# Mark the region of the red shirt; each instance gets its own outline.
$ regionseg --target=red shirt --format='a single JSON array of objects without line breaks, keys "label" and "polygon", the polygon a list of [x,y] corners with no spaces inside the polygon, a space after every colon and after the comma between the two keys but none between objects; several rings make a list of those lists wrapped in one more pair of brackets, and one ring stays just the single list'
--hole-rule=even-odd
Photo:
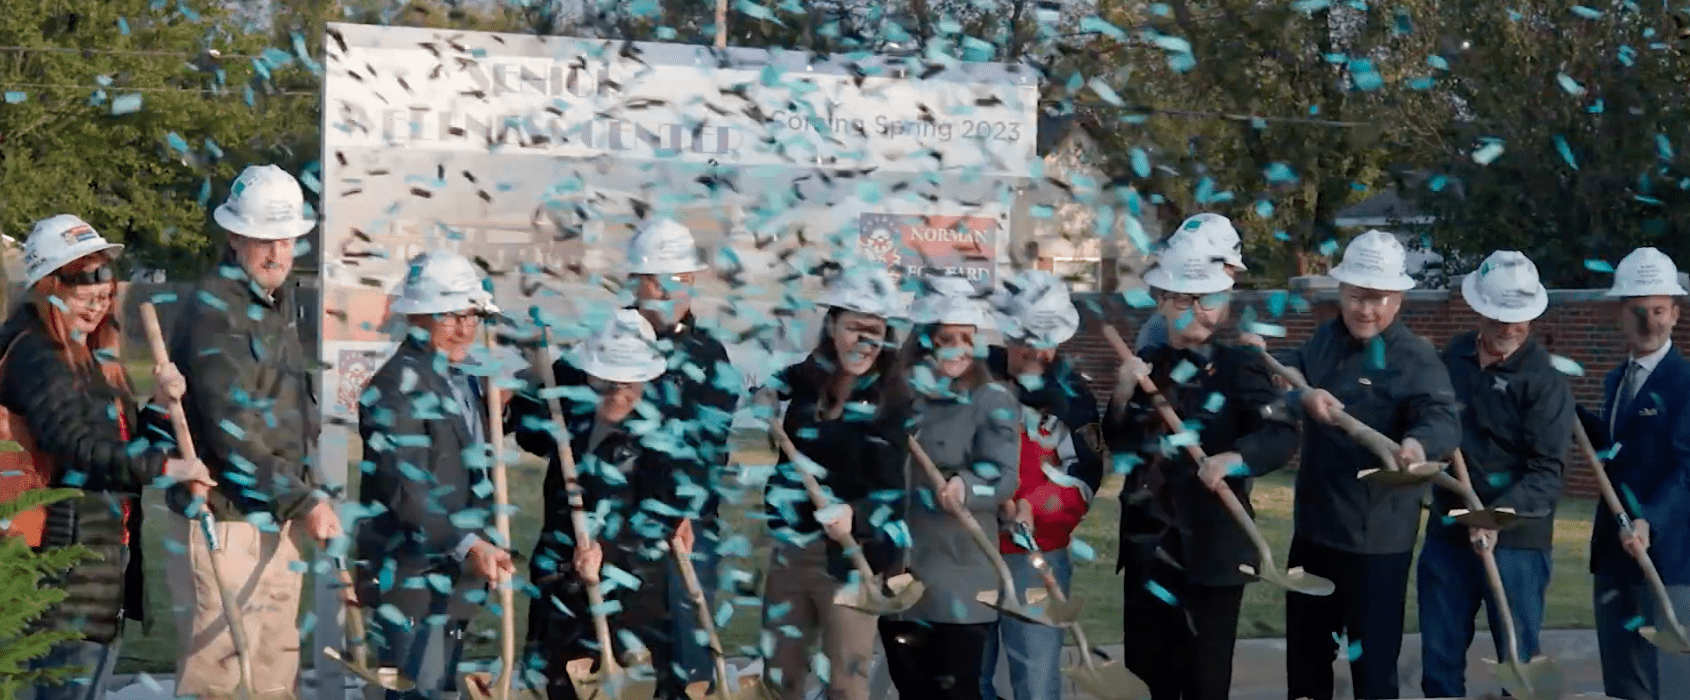
[{"label": "red shirt", "polygon": [[[1080,488],[1062,485],[1051,480],[1044,467],[1048,464],[1055,468],[1059,465],[1055,444],[1048,446],[1022,430],[1018,488],[1014,498],[1018,500],[1028,500],[1032,507],[1035,543],[1043,553],[1063,549],[1070,544],[1073,533],[1089,509],[1089,503]],[[1000,533],[1000,552],[1004,554],[1018,554],[1027,551],[1015,545],[1010,533]],[[1041,432],[1048,441],[1049,435],[1040,428]]]}]

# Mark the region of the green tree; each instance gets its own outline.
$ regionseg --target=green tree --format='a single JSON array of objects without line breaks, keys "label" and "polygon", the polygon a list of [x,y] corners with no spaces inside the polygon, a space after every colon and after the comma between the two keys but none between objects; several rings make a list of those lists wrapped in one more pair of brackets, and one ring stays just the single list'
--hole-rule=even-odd
[{"label": "green tree", "polygon": [[292,134],[314,130],[317,119],[315,88],[295,81],[310,71],[286,42],[273,47],[267,35],[249,33],[229,19],[226,6],[207,0],[183,0],[166,5],[145,0],[48,0],[44,2],[0,0],[0,45],[21,48],[0,52],[0,82],[7,94],[0,108],[0,228],[21,239],[33,221],[58,213],[77,213],[107,236],[130,245],[126,261],[183,272],[198,271],[218,249],[204,233],[210,207],[241,166],[269,161]]},{"label": "green tree", "polygon": [[[17,697],[23,689],[38,683],[60,683],[86,674],[88,669],[62,668],[43,671],[26,671],[29,662],[46,654],[55,645],[80,638],[77,630],[40,630],[31,625],[47,608],[65,599],[65,591],[41,586],[43,577],[68,568],[92,554],[81,546],[36,552],[20,538],[0,536],[0,698]],[[8,522],[18,514],[30,509],[77,496],[79,492],[71,489],[29,491],[8,502],[0,502],[0,523]]]},{"label": "green tree", "polygon": [[1677,16],[1616,6],[1600,11],[1574,12],[1563,3],[1542,1],[1509,4],[1459,3],[1445,9],[1448,40],[1437,58],[1439,88],[1461,104],[1459,118],[1413,127],[1415,166],[1425,171],[1413,193],[1436,219],[1431,232],[1437,247],[1464,273],[1492,249],[1520,249],[1533,258],[1550,285],[1606,287],[1612,277],[1584,265],[1587,258],[1616,262],[1635,246],[1656,246],[1683,261],[1690,260],[1690,205],[1685,132],[1690,123],[1690,98],[1682,89],[1690,68],[1679,40]]}]

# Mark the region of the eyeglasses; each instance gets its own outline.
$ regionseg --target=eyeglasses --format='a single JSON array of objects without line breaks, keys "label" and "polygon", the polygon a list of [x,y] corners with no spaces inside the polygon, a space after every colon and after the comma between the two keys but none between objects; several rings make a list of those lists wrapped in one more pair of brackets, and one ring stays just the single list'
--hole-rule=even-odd
[{"label": "eyeglasses", "polygon": [[1194,306],[1205,311],[1212,311],[1220,309],[1230,301],[1230,295],[1224,293],[1205,295],[1182,294],[1168,293],[1163,296],[1163,300],[1171,306],[1175,311],[1186,311]]},{"label": "eyeglasses", "polygon": [[113,279],[114,274],[109,266],[103,266],[77,273],[59,272],[53,276],[68,285],[75,286],[81,286],[110,283]]},{"label": "eyeglasses", "polygon": [[600,379],[596,377],[588,377],[588,387],[601,395],[616,392],[627,392],[638,393],[644,390],[644,382],[617,382]]},{"label": "eyeglasses", "polygon": [[467,310],[455,312],[435,314],[437,321],[465,324],[476,322],[480,320],[480,313],[472,310]]},{"label": "eyeglasses", "polygon": [[109,292],[98,292],[100,293],[75,295],[66,297],[66,302],[83,307],[102,307],[110,305],[114,301],[114,296]]}]

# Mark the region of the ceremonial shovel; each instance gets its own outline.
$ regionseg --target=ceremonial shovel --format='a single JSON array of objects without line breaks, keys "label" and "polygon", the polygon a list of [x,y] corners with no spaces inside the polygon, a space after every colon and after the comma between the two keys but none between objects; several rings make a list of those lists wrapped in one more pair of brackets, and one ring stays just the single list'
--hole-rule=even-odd
[{"label": "ceremonial shovel", "polygon": [[[1678,619],[1659,573],[1647,551],[1634,555],[1650,585],[1655,602],[1660,611],[1664,626],[1646,626],[1639,628],[1638,633],[1661,650],[1676,653],[1690,653],[1690,636]],[[1580,447],[1592,464],[1598,480],[1598,484],[1604,500],[1616,518],[1621,532],[1628,535],[1633,533],[1632,522],[1621,502],[1606,472],[1605,463],[1594,448],[1582,424],[1575,421],[1575,437]]]},{"label": "ceremonial shovel", "polygon": [[[962,524],[997,570],[1000,584],[997,591],[982,591],[975,597],[978,601],[1008,616],[1029,623],[1052,627],[1062,627],[1061,623],[1051,619],[1046,612],[1025,606],[1015,588],[1012,575],[999,550],[998,540],[987,535],[971,514],[952,514]],[[908,441],[912,457],[924,472],[933,488],[936,500],[946,485],[945,477],[921,447],[915,437],[911,436]]]},{"label": "ceremonial shovel", "polygon": [[[706,634],[716,672],[715,693],[716,700],[769,700],[775,696],[766,689],[760,677],[753,675],[741,680],[737,688],[730,687],[730,677],[727,667],[726,656],[712,615],[698,579],[691,557],[672,542],[669,547],[676,560],[689,596],[695,607],[700,627]],[[706,696],[700,688],[697,692],[689,687],[689,695],[700,700]],[[645,700],[651,697],[649,693],[639,700]]]},{"label": "ceremonial shovel", "polygon": [[[1330,596],[1335,590],[1335,584],[1330,580],[1308,573],[1301,567],[1292,567],[1282,574],[1277,570],[1271,549],[1252,517],[1232,491],[1224,486],[1214,490],[1235,520],[1245,531],[1257,550],[1260,565],[1254,569],[1246,564],[1239,564],[1239,569],[1268,583],[1293,592],[1314,596]],[[1175,411],[1148,376],[1139,377],[1139,389],[1149,396],[1168,428],[1176,433],[1185,431],[1185,426]],[[1123,361],[1132,356],[1130,349],[1114,328],[1106,325],[1104,334]],[[1199,468],[1207,458],[1201,447],[1193,442],[1184,446],[1188,455]]]},{"label": "ceremonial shovel", "polygon": [[[1520,658],[1515,624],[1491,543],[1481,542],[1477,548],[1486,573],[1506,641],[1505,648],[1507,656],[1505,662],[1486,660],[1506,690],[1514,697],[1524,700],[1559,700],[1566,695],[1564,676],[1551,659],[1545,656],[1536,657],[1524,664]],[[1457,450],[1452,457],[1457,480],[1454,484],[1456,493],[1468,504],[1470,512],[1481,513],[1486,510],[1474,490],[1461,452]]]},{"label": "ceremonial shovel", "polygon": [[1044,581],[1047,593],[1055,603],[1050,606],[1050,617],[1065,624],[1074,635],[1081,665],[1063,669],[1063,673],[1071,678],[1079,688],[1100,700],[1139,700],[1150,697],[1150,690],[1144,682],[1122,666],[1119,661],[1109,661],[1100,665],[1092,657],[1092,648],[1077,619],[1081,606],[1066,595],[1034,541],[1032,527],[1019,522],[1015,525],[1030,546],[1028,553],[1029,559]]},{"label": "ceremonial shovel", "polygon": [[[225,622],[229,628],[239,670],[239,692],[242,698],[252,698],[252,670],[248,644],[235,592],[225,582],[222,568],[221,545],[218,538],[215,523],[208,507],[202,504],[197,520],[207,545],[208,555]],[[180,399],[170,401],[168,408],[180,455],[186,460],[197,461],[197,453]],[[154,305],[143,302],[140,311],[155,363],[169,362],[168,351]]]},{"label": "ceremonial shovel", "polygon": [[[924,585],[908,573],[896,575],[884,581],[884,591],[878,575],[873,572],[858,543],[847,531],[835,539],[851,559],[859,578],[858,584],[842,586],[836,593],[833,600],[834,604],[877,616],[892,615],[907,610],[920,600],[925,590]],[[807,460],[790,441],[778,417],[770,422],[769,430],[781,449],[792,462],[794,470],[799,473],[808,496],[819,511],[830,505],[815,479],[803,465]]]},{"label": "ceremonial shovel", "polygon": [[362,611],[354,593],[355,589],[351,574],[343,558],[337,558],[336,565],[343,592],[343,604],[347,622],[348,654],[333,647],[323,647],[324,654],[337,662],[367,683],[366,689],[379,689],[373,697],[381,697],[380,690],[403,692],[411,690],[415,687],[414,683],[404,677],[396,667],[370,667],[366,631]]},{"label": "ceremonial shovel", "polygon": [[[1398,466],[1395,454],[1400,445],[1340,409],[1333,409],[1333,424],[1366,447],[1380,459],[1383,468],[1360,470],[1358,478],[1394,486],[1413,486],[1435,480],[1439,474],[1448,479],[1447,474],[1443,474],[1445,464],[1437,462],[1418,462],[1405,468]],[[1301,373],[1282,364],[1264,349],[1261,354],[1273,372],[1282,377],[1299,391],[1310,391],[1311,387]]]}]

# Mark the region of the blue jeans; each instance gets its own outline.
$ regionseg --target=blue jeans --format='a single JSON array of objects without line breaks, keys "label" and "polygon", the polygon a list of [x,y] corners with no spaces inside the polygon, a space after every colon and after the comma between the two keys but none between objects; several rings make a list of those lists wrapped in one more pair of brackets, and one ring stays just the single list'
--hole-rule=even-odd
[{"label": "blue jeans", "polygon": [[415,682],[415,689],[408,692],[386,691],[387,700],[436,700],[458,697],[457,670],[464,646],[463,621],[428,622],[429,616],[412,620],[406,626],[396,623],[382,615],[368,615],[369,643],[374,657],[383,665],[397,668],[402,676]]},{"label": "blue jeans", "polygon": [[[1647,585],[1627,585],[1610,574],[1597,573],[1595,579],[1594,594],[1598,642],[1605,695],[1625,700],[1668,700],[1682,697],[1683,689],[1690,686],[1690,656],[1660,651],[1638,634],[1636,618],[1641,617],[1643,624],[1654,624],[1660,617],[1653,592]],[[1690,618],[1690,586],[1666,586],[1668,597],[1681,621]]]},{"label": "blue jeans", "polygon": [[[1498,659],[1505,659],[1506,649],[1502,625],[1480,556],[1465,542],[1452,542],[1439,535],[1427,536],[1418,562],[1417,585],[1423,660],[1422,690],[1427,697],[1464,697],[1467,652],[1476,632],[1475,615],[1483,601]],[[1512,615],[1522,660],[1528,660],[1539,652],[1539,634],[1544,620],[1544,599],[1552,568],[1552,552],[1548,550],[1496,547],[1495,558]]]},{"label": "blue jeans", "polygon": [[106,697],[107,686],[119,656],[120,640],[105,644],[77,640],[60,643],[52,648],[45,656],[29,661],[29,670],[42,670],[71,667],[81,668],[61,685],[35,685],[33,696],[27,688],[23,694],[23,700],[102,700]]},{"label": "blue jeans", "polygon": [[[670,617],[669,632],[673,641],[673,663],[684,672],[686,684],[703,681],[714,683],[714,660],[698,623],[698,616],[677,565],[671,560],[669,568],[668,585],[669,608],[675,613]],[[720,558],[717,552],[720,546],[718,536],[710,527],[694,521],[693,526],[696,537],[691,560],[707,603],[712,606],[713,614]]]},{"label": "blue jeans", "polygon": [[[994,683],[1001,642],[1006,652],[1014,700],[1061,700],[1063,680],[1060,668],[1066,630],[1005,618],[1001,618],[987,630],[981,685],[983,700],[999,700]],[[1028,588],[1045,588],[1045,583],[1026,554],[1004,555],[1010,568],[1016,590],[1023,595]],[[1069,552],[1065,549],[1043,553],[1064,593],[1071,592],[1072,567]]]}]

